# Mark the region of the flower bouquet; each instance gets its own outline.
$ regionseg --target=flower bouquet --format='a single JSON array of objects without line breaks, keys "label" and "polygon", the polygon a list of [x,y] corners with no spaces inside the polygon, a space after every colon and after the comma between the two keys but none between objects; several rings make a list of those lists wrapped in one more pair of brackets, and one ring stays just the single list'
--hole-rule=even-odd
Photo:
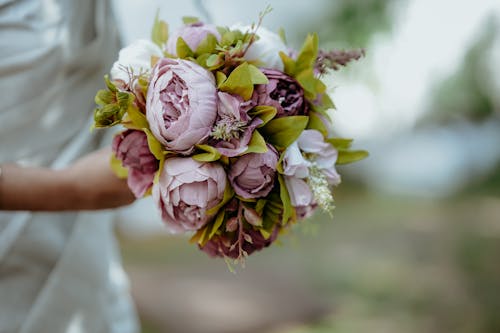
[{"label": "flower bouquet", "polygon": [[192,232],[192,241],[209,255],[241,260],[256,251],[268,246],[292,224],[309,216],[318,207],[328,212],[334,208],[331,187],[342,181],[334,166],[359,160],[367,156],[367,152],[350,150],[351,140],[333,137],[332,126],[327,110],[335,108],[320,77],[325,73],[362,56],[362,51],[319,51],[317,34],[308,35],[301,49],[297,51],[287,46],[283,33],[276,34],[260,26],[265,13],[261,13],[258,23],[250,26],[217,27],[194,18],[185,18],[182,28],[169,35],[167,24],[156,17],[150,40],[139,40],[121,50],[109,76],[105,76],[106,88],[97,92],[94,127],[99,128],[121,125],[126,129],[115,136],[112,145],[114,155],[111,162],[113,170],[121,177],[126,177],[130,188],[137,198],[152,196],[167,227],[174,233]]}]

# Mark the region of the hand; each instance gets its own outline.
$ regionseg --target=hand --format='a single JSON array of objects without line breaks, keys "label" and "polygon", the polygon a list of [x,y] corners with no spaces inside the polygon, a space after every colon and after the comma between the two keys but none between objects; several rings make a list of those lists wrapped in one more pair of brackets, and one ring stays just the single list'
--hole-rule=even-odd
[{"label": "hand", "polygon": [[8,164],[2,165],[2,176],[0,180],[0,210],[49,211],[88,210],[112,208],[128,204],[134,201],[134,197],[127,185],[126,181],[118,178],[112,171],[110,167],[110,160],[111,148],[106,148],[87,155],[78,160],[74,164],[63,170],[55,170],[47,168],[33,167],[24,167],[14,164]]},{"label": "hand", "polygon": [[111,149],[107,147],[84,156],[78,160],[64,171],[69,182],[75,191],[78,209],[101,209],[117,207],[129,204],[136,199],[128,187],[126,180],[118,178],[110,168],[110,163]]}]

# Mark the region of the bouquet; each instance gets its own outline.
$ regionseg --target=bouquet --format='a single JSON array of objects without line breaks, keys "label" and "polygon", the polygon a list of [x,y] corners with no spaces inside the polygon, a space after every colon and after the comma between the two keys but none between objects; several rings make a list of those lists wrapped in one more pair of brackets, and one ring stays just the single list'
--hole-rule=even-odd
[{"label": "bouquet", "polygon": [[156,17],[150,40],[139,40],[121,50],[109,76],[105,76],[106,89],[97,91],[94,128],[122,125],[125,129],[114,137],[112,167],[118,176],[126,178],[130,188],[137,198],[152,195],[166,226],[174,233],[192,233],[192,242],[209,255],[240,260],[272,243],[293,224],[308,217],[318,208],[331,213],[333,206],[332,186],[340,184],[341,178],[335,165],[357,161],[367,156],[365,151],[350,150],[352,140],[334,137],[328,110],[335,108],[321,79],[323,74],[362,56],[364,51],[319,51],[317,34],[308,35],[299,51],[287,46],[283,33],[276,34],[260,26],[265,13],[260,14],[258,23],[247,26],[219,27],[201,22],[195,18],[184,18],[184,26],[169,35],[167,23]]}]

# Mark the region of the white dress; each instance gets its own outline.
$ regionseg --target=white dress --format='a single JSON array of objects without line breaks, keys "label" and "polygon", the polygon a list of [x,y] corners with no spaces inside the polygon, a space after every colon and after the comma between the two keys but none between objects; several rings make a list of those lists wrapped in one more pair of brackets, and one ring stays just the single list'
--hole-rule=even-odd
[{"label": "white dress", "polygon": [[[98,131],[91,135],[89,131],[95,90],[103,86],[102,78],[117,54],[118,44],[109,2],[104,0],[0,0],[0,158],[0,162],[13,161],[27,165],[63,167],[81,155],[99,147],[103,131]],[[120,263],[112,228],[113,211],[93,212],[43,213],[18,213],[0,212],[0,333],[114,332],[125,333],[138,331],[136,316],[128,291],[128,284]]]}]

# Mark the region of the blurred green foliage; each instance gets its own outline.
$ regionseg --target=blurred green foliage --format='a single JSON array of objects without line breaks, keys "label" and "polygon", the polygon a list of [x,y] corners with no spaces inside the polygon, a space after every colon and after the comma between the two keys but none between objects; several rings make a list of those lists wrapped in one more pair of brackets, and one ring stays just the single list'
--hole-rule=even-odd
[{"label": "blurred green foliage", "polygon": [[393,17],[392,12],[396,4],[400,6],[405,4],[406,0],[339,0],[331,2],[330,11],[320,20],[305,22],[302,27],[304,34],[310,31],[318,31],[321,42],[331,44],[335,47],[346,48],[353,48],[366,47],[373,36],[377,33],[389,33],[392,29]]},{"label": "blurred green foliage", "polygon": [[492,84],[492,75],[489,69],[488,52],[492,47],[495,40],[498,36],[500,32],[500,25],[495,17],[491,17],[490,20],[485,22],[481,33],[477,39],[473,42],[461,64],[453,74],[437,82],[431,99],[430,108],[431,112],[428,112],[428,116],[423,119],[421,123],[437,123],[446,124],[458,119],[464,119],[475,122],[484,121],[495,115],[493,96],[490,87]]}]

